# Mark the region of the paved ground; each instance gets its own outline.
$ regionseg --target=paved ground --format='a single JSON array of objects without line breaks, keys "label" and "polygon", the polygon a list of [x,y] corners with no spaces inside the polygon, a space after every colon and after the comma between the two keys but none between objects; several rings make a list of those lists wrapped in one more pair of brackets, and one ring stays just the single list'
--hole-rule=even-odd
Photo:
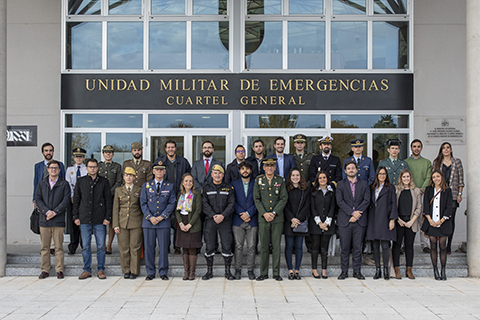
[{"label": "paved ground", "polygon": [[230,281],[217,277],[207,281],[184,281],[180,278],[172,278],[168,281],[162,281],[158,278],[152,281],[146,281],[142,278],[127,281],[120,277],[109,277],[105,281],[94,278],[82,281],[73,276],[60,280],[53,277],[43,280],[33,277],[0,277],[0,319],[141,319],[152,318],[164,320],[173,319],[240,319],[244,320],[255,319],[380,319],[384,320],[405,319],[480,319],[480,280],[471,278],[450,278],[446,281],[436,281],[432,278],[403,279],[386,281],[369,279],[361,281],[352,278],[342,281],[332,277],[326,280],[318,280],[308,276],[300,280],[277,282],[271,279],[260,282],[243,279],[239,281]]}]

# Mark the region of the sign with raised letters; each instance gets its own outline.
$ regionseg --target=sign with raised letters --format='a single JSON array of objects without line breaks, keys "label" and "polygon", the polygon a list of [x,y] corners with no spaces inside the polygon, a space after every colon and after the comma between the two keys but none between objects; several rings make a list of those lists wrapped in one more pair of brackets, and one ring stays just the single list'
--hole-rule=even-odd
[{"label": "sign with raised letters", "polygon": [[425,143],[430,144],[440,144],[446,141],[453,143],[454,142],[457,144],[465,144],[466,142],[465,131],[466,133],[466,122],[464,118],[458,117],[450,117],[448,118],[426,118],[425,124],[426,126],[426,138]]},{"label": "sign with raised letters", "polygon": [[37,146],[37,126],[7,126],[6,135],[7,146]]}]

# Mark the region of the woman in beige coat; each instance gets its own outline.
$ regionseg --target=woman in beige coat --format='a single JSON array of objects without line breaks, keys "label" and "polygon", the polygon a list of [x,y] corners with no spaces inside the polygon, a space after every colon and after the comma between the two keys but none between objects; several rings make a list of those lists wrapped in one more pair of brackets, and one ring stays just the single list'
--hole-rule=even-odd
[{"label": "woman in beige coat", "polygon": [[412,270],[415,235],[419,228],[419,220],[422,213],[422,209],[421,192],[419,188],[415,187],[411,173],[407,168],[401,171],[396,188],[396,192],[398,212],[398,218],[396,222],[397,241],[393,243],[392,253],[396,279],[401,279],[399,264],[400,256],[400,250],[403,240],[405,244],[406,268],[406,276],[410,279],[415,279]]}]

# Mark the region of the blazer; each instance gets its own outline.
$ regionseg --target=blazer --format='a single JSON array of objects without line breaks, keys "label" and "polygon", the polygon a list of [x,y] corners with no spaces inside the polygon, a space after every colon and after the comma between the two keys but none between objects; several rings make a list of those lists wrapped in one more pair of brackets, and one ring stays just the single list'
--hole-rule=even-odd
[{"label": "blazer", "polygon": [[[375,171],[373,163],[371,159],[371,158],[362,155],[360,159],[360,162],[357,169],[357,178],[368,181],[368,184],[371,185],[374,181],[375,175]],[[346,158],[343,163],[342,168],[344,167],[346,162],[351,160],[355,162],[355,158],[356,157],[353,156]],[[342,170],[342,177],[343,179],[347,178],[347,176],[344,170]]]},{"label": "blazer", "polygon": [[[336,202],[335,195],[334,191],[327,191],[325,196],[321,190],[312,192],[311,209],[311,213],[309,219],[309,234],[328,234],[330,235],[335,233],[335,214]],[[327,231],[322,230],[315,221],[315,217],[319,217],[323,224],[327,218],[331,218],[332,220],[330,225]]]},{"label": "blazer", "polygon": [[[284,152],[283,156],[284,172],[284,179],[287,180],[290,170],[296,167],[295,160],[294,156],[290,154],[285,154]],[[278,159],[277,152],[273,154],[266,157],[267,158],[271,158]],[[275,175],[279,175],[279,171],[278,162],[274,173]]]},{"label": "blazer", "polygon": [[337,183],[342,180],[342,170],[341,163],[339,158],[331,154],[326,162],[322,153],[318,155],[313,156],[309,168],[309,172],[310,180],[313,184],[318,171],[323,170],[327,173],[328,181]]},{"label": "blazer", "polygon": [[[459,191],[459,187],[464,187],[464,175],[463,166],[461,160],[458,158],[452,158],[451,170],[450,179],[450,185],[449,185],[452,191],[452,201],[456,202],[458,195]],[[441,169],[441,164],[440,166],[440,171]]]},{"label": "blazer", "polygon": [[[193,191],[192,207],[192,211],[188,213],[188,221],[192,226],[188,232],[193,233],[200,232],[202,228],[202,222],[200,218],[200,215],[202,211],[202,196],[199,190]],[[175,215],[178,222],[182,222],[182,218],[179,210],[175,209]],[[181,194],[178,194],[177,199],[177,206],[178,204],[178,200]]]},{"label": "blazer", "polygon": [[112,228],[133,229],[142,227],[142,221],[143,215],[140,206],[140,198],[141,188],[137,186],[133,185],[131,192],[127,192],[126,186],[121,186],[117,187],[115,191],[114,198],[112,214]]},{"label": "blazer", "polygon": [[[65,227],[65,213],[67,206],[71,203],[70,188],[67,182],[59,176],[53,188],[50,188],[49,177],[47,177],[40,181],[37,188],[35,200],[40,214],[39,223],[41,227]],[[49,211],[54,211],[56,215],[51,220],[46,220],[46,213]]]},{"label": "blazer", "polygon": [[291,226],[291,219],[296,218],[301,222],[307,221],[310,215],[311,203],[311,191],[308,187],[303,191],[298,188],[294,188],[288,191],[288,200],[286,205],[284,209],[284,234],[287,236],[308,235],[308,231],[305,233],[293,232],[293,228]]},{"label": "blazer", "polygon": [[340,227],[347,227],[352,214],[355,210],[363,211],[362,216],[357,222],[360,226],[365,227],[367,226],[367,209],[370,203],[370,189],[367,181],[357,179],[355,190],[355,198],[353,198],[348,178],[339,181],[336,190],[336,201],[339,208],[337,220],[337,225]]},{"label": "blazer", "polygon": [[[224,180],[226,183],[230,183],[233,181],[241,178],[239,172],[238,165],[239,165],[236,159],[234,159],[229,165],[228,163],[226,170]],[[256,165],[252,165],[252,172],[251,176],[254,180],[258,173],[258,166]]]},{"label": "blazer", "polygon": [[[453,203],[452,198],[452,191],[449,187],[440,193],[440,219],[444,217],[448,218],[440,227],[442,234],[448,235],[452,234],[452,225],[451,221],[452,213],[452,207]],[[423,214],[432,216],[433,208],[433,202],[430,204],[430,200],[434,197],[435,193],[434,187],[428,186],[425,190],[424,197],[423,210]],[[425,218],[421,229],[425,232],[431,227],[427,219]]]},{"label": "blazer", "polygon": [[368,214],[366,236],[366,240],[387,240],[396,241],[396,229],[389,230],[389,224],[390,220],[396,220],[398,217],[395,189],[394,185],[384,186],[375,200],[375,189],[371,189],[371,198],[370,205],[368,209]]},{"label": "blazer", "polygon": [[[33,201],[35,201],[36,192],[36,188],[39,182],[43,180],[43,177],[44,161],[39,161],[41,162],[36,163],[34,167],[34,180],[33,185],[34,183],[33,197]],[[59,161],[60,165],[60,170],[59,177],[65,179],[65,168],[63,163]]]},{"label": "blazer", "polygon": [[212,169],[215,164],[220,164],[223,168],[223,163],[213,158],[212,159],[211,163],[209,165],[209,170],[207,174],[205,171],[204,160],[202,155],[202,158],[193,162],[191,173],[194,179],[195,188],[200,191],[202,191],[204,186],[208,183],[213,183],[213,180],[211,176]]},{"label": "blazer", "polygon": [[240,217],[239,213],[246,212],[248,213],[251,219],[248,223],[252,227],[258,227],[258,212],[254,200],[253,194],[255,182],[254,178],[250,177],[250,182],[249,180],[247,195],[245,195],[242,179],[238,179],[231,182],[233,188],[235,193],[235,211],[232,216],[232,225],[236,226],[240,226],[244,221]]},{"label": "blazer", "polygon": [[[176,200],[175,196],[174,185],[173,183],[166,182],[163,179],[160,192],[156,193],[156,180],[152,180],[144,183],[142,187],[140,198],[140,203],[143,214],[142,227],[146,228],[163,229],[171,227],[171,216],[175,208]],[[158,217],[159,215],[164,219],[155,225],[151,224],[150,217]]]},{"label": "blazer", "polygon": [[[419,221],[421,220],[422,210],[421,191],[419,188],[415,187],[414,189],[410,189],[410,190],[412,197],[412,210],[411,219],[415,216],[417,217],[411,228],[414,233],[418,232],[419,226]],[[396,192],[397,204],[397,209],[398,207],[398,202],[400,195],[403,190],[403,189],[399,190],[398,188]]]}]

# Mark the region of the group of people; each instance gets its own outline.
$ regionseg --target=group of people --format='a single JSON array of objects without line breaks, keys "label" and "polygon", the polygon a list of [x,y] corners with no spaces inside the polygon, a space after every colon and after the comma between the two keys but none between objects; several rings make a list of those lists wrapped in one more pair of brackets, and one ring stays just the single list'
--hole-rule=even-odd
[{"label": "group of people", "polygon": [[[362,248],[368,240],[372,243],[376,269],[374,280],[382,277],[381,263],[383,259],[383,278],[390,279],[389,264],[391,246],[396,279],[401,279],[399,259],[403,243],[406,257],[406,277],[413,279],[413,246],[416,233],[420,228],[428,238],[435,279],[446,280],[445,268],[447,255],[451,250],[456,208],[461,201],[464,184],[462,162],[453,156],[451,144],[443,143],[433,164],[421,156],[423,145],[417,138],[411,142],[411,156],[403,161],[398,159],[401,143],[397,138],[387,141],[388,158],[381,161],[375,172],[372,160],[363,154],[363,139],[351,140],[352,154],[341,164],[339,158],[331,154],[332,139],[329,135],[320,139],[320,154],[314,155],[306,151],[306,136],[298,133],[294,138],[295,154],[284,154],[285,141],[283,137],[276,138],[274,144],[275,154],[266,156],[263,140],[256,140],[253,145],[253,155],[247,158],[245,148],[239,144],[235,149],[235,159],[225,167],[214,156],[214,143],[205,140],[202,145],[202,158],[191,165],[186,158],[176,154],[176,141],[168,140],[164,145],[165,154],[152,162],[142,159],[142,145],[137,142],[131,143],[133,159],[120,164],[113,162],[114,147],[107,145],[102,150],[105,161],[99,162],[93,158],[85,159],[86,151],[80,147],[73,150],[75,164],[65,170],[63,164],[53,159],[53,145],[46,143],[42,146],[44,161],[35,164],[34,203],[40,212],[40,224],[42,265],[40,279],[48,278],[50,269],[50,253],[55,254],[55,268],[58,278],[63,278],[63,231],[66,223],[72,239],[67,249],[72,255],[81,244],[84,266],[80,279],[92,277],[91,237],[94,233],[97,249],[97,278],[105,279],[105,254],[111,253],[113,238],[117,235],[122,271],[126,280],[138,278],[143,247],[147,275],[145,280],[154,280],[157,272],[162,280],[168,280],[168,257],[171,227],[175,230],[174,247],[182,250],[185,280],[195,280],[197,256],[204,242],[207,271],[202,277],[203,281],[212,278],[215,253],[219,251],[223,257],[226,279],[241,279],[243,266],[249,279],[260,281],[269,278],[269,258],[272,253],[272,277],[281,282],[280,265],[281,237],[285,235],[285,256],[289,280],[299,279],[304,241],[312,256],[312,277],[327,278],[327,254],[332,235],[340,236],[341,254],[341,280],[348,277],[349,257],[352,252],[353,276],[361,280]],[[260,274],[254,274],[258,237],[261,251]],[[155,249],[159,249],[158,270],[155,265]],[[438,246],[440,254],[441,272],[437,267]],[[321,257],[321,272],[317,269],[319,253]],[[246,261],[244,265],[244,247],[246,245]]]}]

